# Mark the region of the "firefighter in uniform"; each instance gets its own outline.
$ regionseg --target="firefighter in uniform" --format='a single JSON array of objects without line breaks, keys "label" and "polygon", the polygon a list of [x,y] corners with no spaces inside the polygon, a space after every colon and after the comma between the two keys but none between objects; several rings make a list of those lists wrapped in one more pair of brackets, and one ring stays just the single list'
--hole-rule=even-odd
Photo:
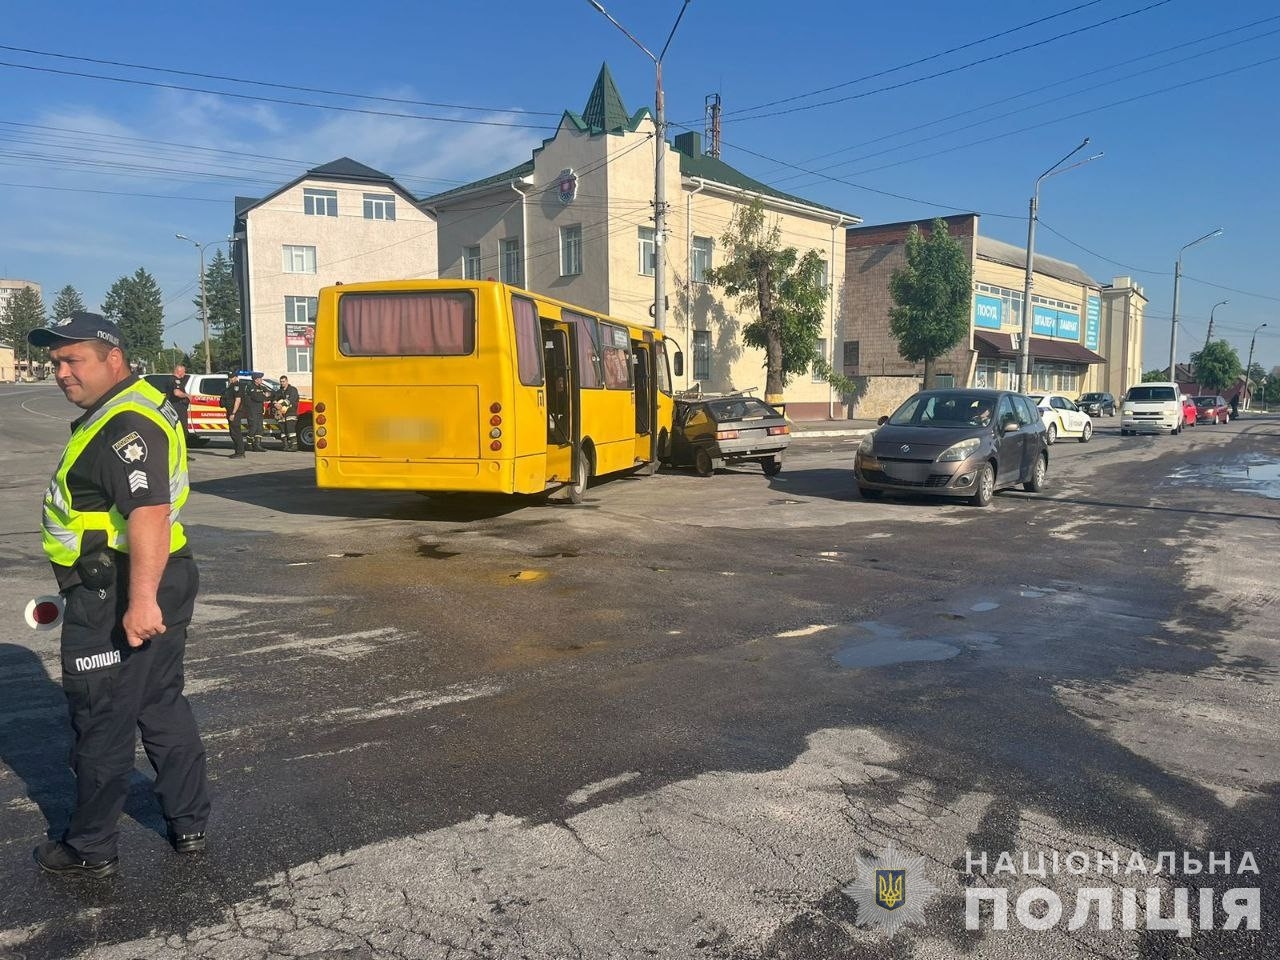
[{"label": "firefighter in uniform", "polygon": [[254,371],[250,375],[252,379],[246,390],[246,405],[242,410],[248,422],[248,449],[259,452],[266,452],[262,442],[263,436],[264,404],[269,400],[269,390],[262,381],[263,373]]},{"label": "firefighter in uniform", "polygon": [[198,571],[177,514],[189,495],[185,434],[164,395],[129,371],[118,326],[95,314],[81,312],[27,334],[30,345],[48,348],[57,381],[69,401],[82,409],[43,503],[43,543],[65,602],[61,642],[62,681],[74,734],[72,762],[77,784],[76,806],[63,839],[42,844],[33,852],[38,865],[49,873],[102,878],[117,871],[118,822],[133,771],[137,730],[155,774],[154,787],[168,826],[169,841],[180,854],[203,851],[210,808],[204,747],[183,690],[186,635],[198,588]]},{"label": "firefighter in uniform", "polygon": [[233,445],[233,452],[231,458],[245,458],[245,441],[241,423],[242,409],[245,402],[245,393],[237,371],[229,371],[227,385],[221,397],[221,404],[226,414],[229,436]]},{"label": "firefighter in uniform", "polygon": [[276,419],[280,423],[285,451],[297,451],[299,448],[297,426],[299,399],[298,389],[289,383],[287,375],[281,375],[279,379],[279,387],[272,396],[273,405],[276,411]]}]

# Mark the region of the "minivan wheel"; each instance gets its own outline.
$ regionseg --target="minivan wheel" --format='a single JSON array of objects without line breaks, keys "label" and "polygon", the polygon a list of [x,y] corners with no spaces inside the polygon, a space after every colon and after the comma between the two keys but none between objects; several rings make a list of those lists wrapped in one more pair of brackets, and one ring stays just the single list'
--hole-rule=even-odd
[{"label": "minivan wheel", "polygon": [[971,505],[981,507],[987,507],[993,499],[995,483],[995,473],[991,463],[986,463],[981,468],[975,480],[975,490],[969,499]]},{"label": "minivan wheel", "polygon": [[1051,445],[1055,443],[1057,438],[1057,429],[1056,424],[1051,423],[1048,428],[1047,433],[1047,442]]},{"label": "minivan wheel", "polygon": [[1086,443],[1090,440],[1093,432],[1091,423],[1086,423],[1083,429],[1079,442]]},{"label": "minivan wheel", "polygon": [[1023,484],[1024,491],[1034,493],[1040,493],[1044,488],[1047,472],[1047,454],[1041,454],[1038,458],[1030,476]]}]

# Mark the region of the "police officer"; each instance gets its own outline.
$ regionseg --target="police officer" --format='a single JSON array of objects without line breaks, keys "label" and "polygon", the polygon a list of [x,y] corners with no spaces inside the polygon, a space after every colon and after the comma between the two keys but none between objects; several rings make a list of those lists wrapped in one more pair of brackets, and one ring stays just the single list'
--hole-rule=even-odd
[{"label": "police officer", "polygon": [[263,382],[262,372],[251,372],[252,381],[248,386],[245,412],[248,423],[248,448],[258,452],[266,452],[262,442],[263,434],[264,404],[269,400],[270,392]]},{"label": "police officer", "polygon": [[276,419],[280,423],[286,452],[299,450],[297,427],[299,396],[298,389],[289,383],[287,375],[282,374],[279,379],[279,387],[271,397],[276,411]]},{"label": "police officer", "polygon": [[186,854],[203,850],[209,812],[204,750],[190,706],[182,693],[186,635],[198,588],[198,573],[178,514],[189,495],[185,435],[164,395],[129,371],[118,326],[96,314],[81,312],[27,334],[30,345],[48,348],[57,383],[69,401],[82,409],[43,502],[43,543],[66,603],[61,643],[62,680],[74,733],[73,763],[78,799],[64,838],[44,843],[33,852],[39,867],[50,873],[101,878],[117,871],[117,822],[129,789],[138,729],[156,776],[154,784],[175,850]]},{"label": "police officer", "polygon": [[178,416],[181,425],[185,433],[190,433],[188,417],[190,398],[185,389],[187,374],[185,365],[177,364],[174,368],[171,381],[165,392],[166,397]]},{"label": "police officer", "polygon": [[221,404],[226,414],[228,428],[234,451],[230,458],[245,458],[245,441],[241,426],[241,420],[245,398],[245,391],[239,379],[239,371],[229,371],[227,385],[221,397]]}]

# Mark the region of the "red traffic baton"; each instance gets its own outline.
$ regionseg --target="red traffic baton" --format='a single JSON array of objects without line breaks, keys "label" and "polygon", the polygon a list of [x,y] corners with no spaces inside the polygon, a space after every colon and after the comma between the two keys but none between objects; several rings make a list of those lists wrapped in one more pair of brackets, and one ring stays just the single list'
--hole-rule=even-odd
[{"label": "red traffic baton", "polygon": [[35,598],[28,603],[25,609],[25,618],[28,626],[39,631],[51,630],[60,626],[65,606],[65,599],[60,595],[50,595]]}]

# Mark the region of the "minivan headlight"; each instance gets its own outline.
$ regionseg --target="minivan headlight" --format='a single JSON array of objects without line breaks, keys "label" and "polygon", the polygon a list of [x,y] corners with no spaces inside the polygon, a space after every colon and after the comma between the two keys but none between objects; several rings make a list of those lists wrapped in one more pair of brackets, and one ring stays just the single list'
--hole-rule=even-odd
[{"label": "minivan headlight", "polygon": [[937,462],[953,462],[965,460],[977,450],[981,443],[981,438],[971,438],[959,442],[951,446],[938,456]]},{"label": "minivan headlight", "polygon": [[863,437],[858,448],[858,453],[870,455],[874,452],[874,433],[870,433]]}]

